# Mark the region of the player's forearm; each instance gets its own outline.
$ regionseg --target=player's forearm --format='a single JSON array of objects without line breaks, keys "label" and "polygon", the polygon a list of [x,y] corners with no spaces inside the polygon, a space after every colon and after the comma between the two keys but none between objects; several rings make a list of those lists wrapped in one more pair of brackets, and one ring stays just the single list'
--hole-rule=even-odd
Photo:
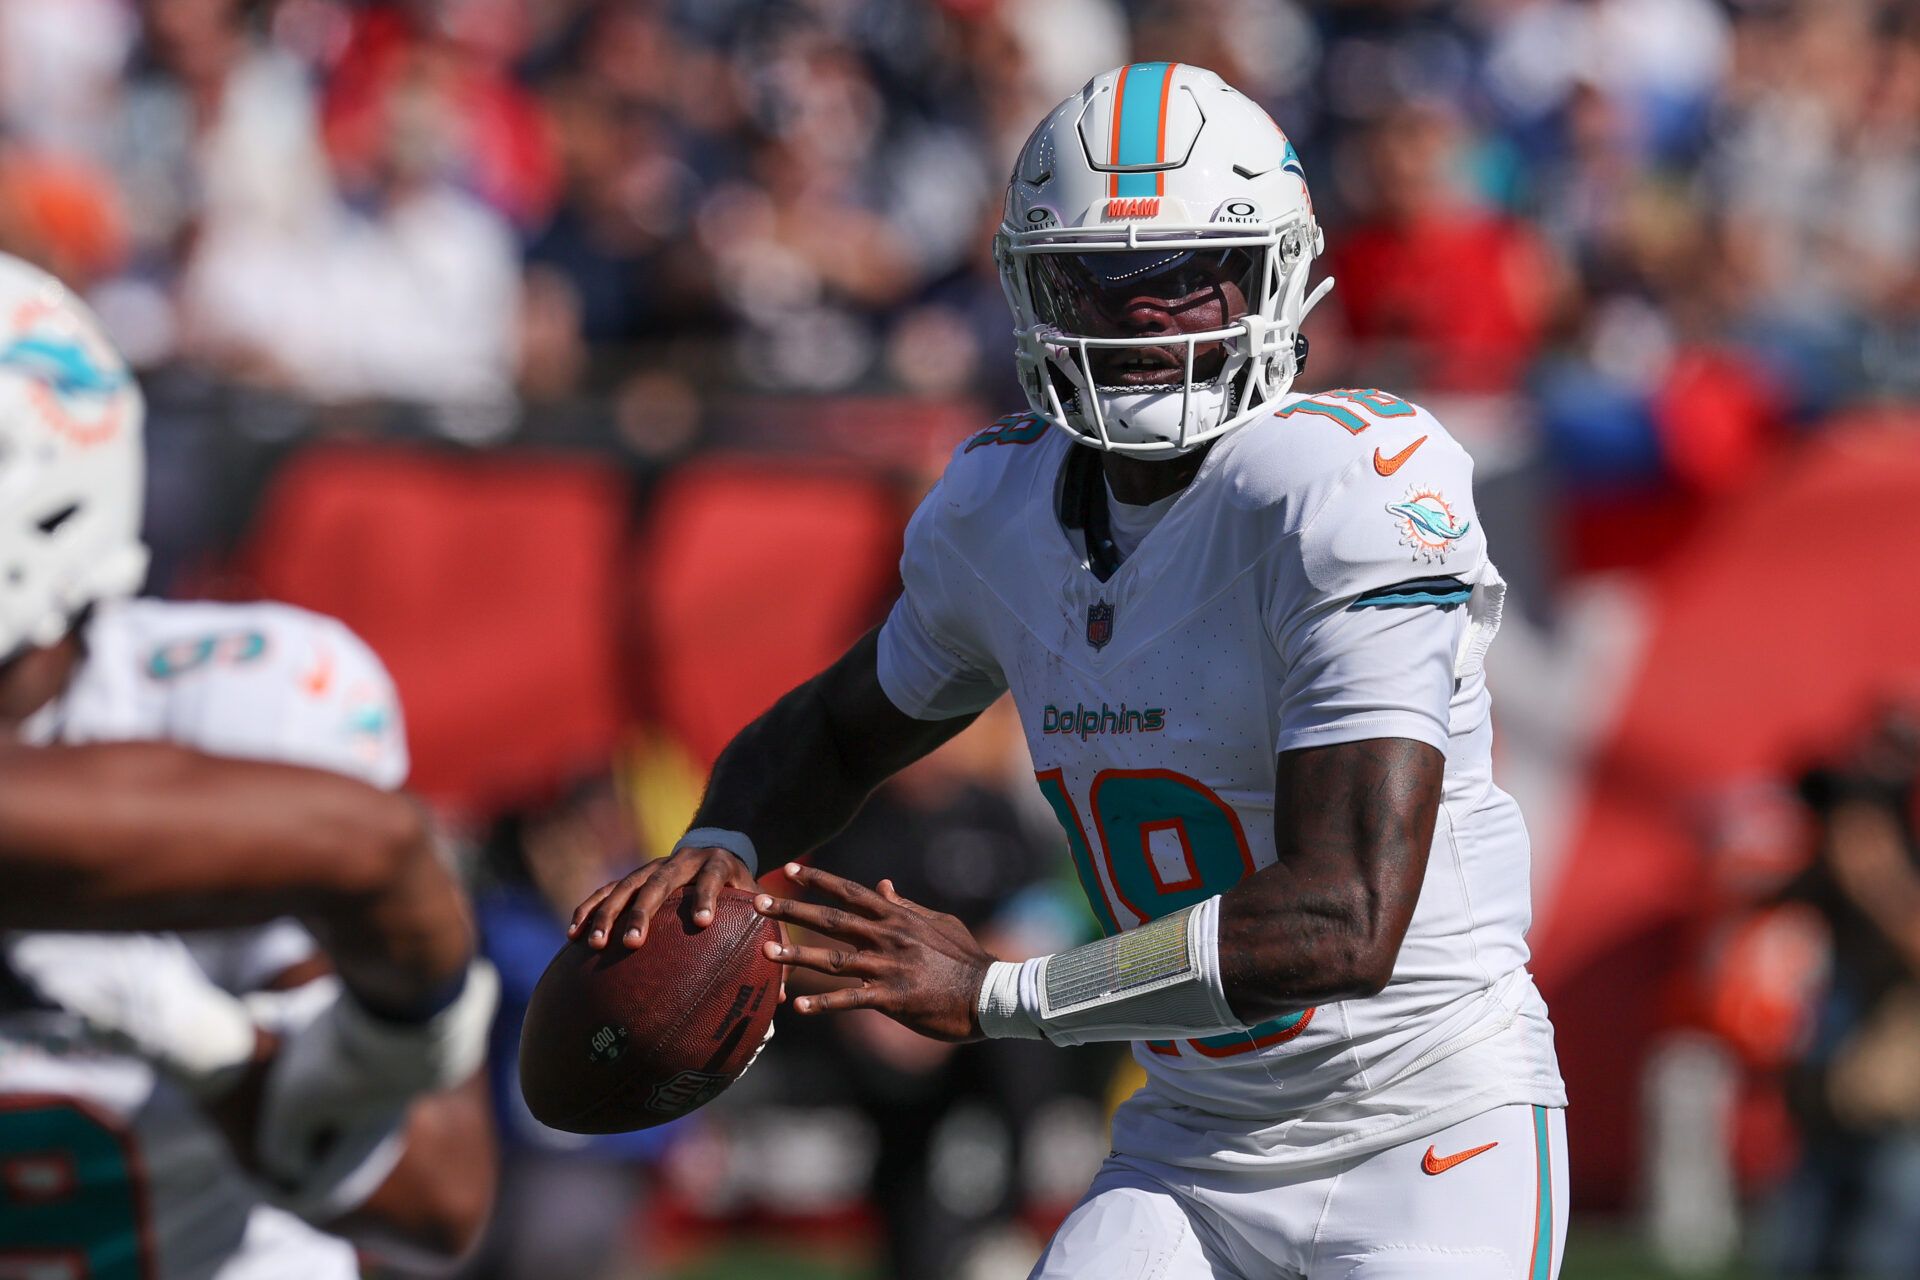
[{"label": "player's forearm", "polygon": [[870,776],[845,754],[815,679],[791,691],[732,739],[716,763],[708,787],[691,826],[739,830],[753,837],[763,868],[807,854],[847,824],[883,776]]},{"label": "player's forearm", "polygon": [[327,1228],[396,1262],[434,1268],[450,1266],[476,1247],[491,1212],[498,1160],[493,1121],[483,1078],[477,1077],[456,1088],[419,1099],[409,1111],[404,1155],[379,1188],[352,1213],[326,1224]]},{"label": "player's forearm", "polygon": [[1311,1006],[1377,994],[1389,981],[1424,878],[1442,784],[1445,757],[1430,745],[1389,737],[1293,751],[1281,755],[1276,774],[1276,863],[1248,878],[1223,895],[1220,919],[1222,983],[1231,1006],[1250,1025]]},{"label": "player's forearm", "polygon": [[167,929],[240,926],[297,914],[324,935],[347,984],[379,1002],[402,1006],[431,994],[460,972],[470,952],[471,932],[459,886],[437,857],[424,815],[407,799],[332,773],[273,764],[208,757],[163,743],[127,743],[68,748],[0,748],[0,875],[14,892],[0,894],[0,926],[79,929]]},{"label": "player's forearm", "polygon": [[251,924],[289,912],[309,895],[343,895],[371,890],[387,879],[403,829],[418,822],[406,802],[343,777],[270,764],[212,758],[158,742],[9,750],[0,761],[0,870],[20,892],[0,897],[0,913],[31,913],[5,922],[61,928],[177,928]]},{"label": "player's forearm", "polygon": [[372,892],[313,906],[301,913],[328,950],[344,984],[373,1009],[402,1013],[442,1003],[451,986],[459,982],[474,952],[474,930],[465,894],[423,822],[417,837],[397,853],[394,876]]},{"label": "player's forearm", "polygon": [[[1229,893],[1163,916],[1129,931],[1062,952],[1017,963],[990,962],[972,990],[979,1030],[987,1036],[1043,1036],[1061,1045],[1126,1040],[1206,1037],[1234,1033],[1313,1006],[1377,994],[1391,974],[1391,957],[1398,945],[1359,941],[1362,931],[1337,904],[1288,915],[1282,926],[1298,928],[1309,945],[1272,946],[1276,913],[1261,895]],[[1229,902],[1237,923],[1228,929]]]},{"label": "player's forearm", "polygon": [[1299,887],[1294,877],[1276,876],[1270,884],[1259,884],[1264,872],[1223,895],[1219,939],[1223,986],[1232,1009],[1249,1026],[1309,1007],[1377,994],[1389,980],[1403,927],[1397,932],[1361,894],[1290,893]]},{"label": "player's forearm", "polygon": [[894,708],[877,680],[877,630],[865,636],[829,669],[790,692],[735,737],[717,760],[706,794],[691,826],[741,830],[753,838],[763,868],[806,855],[847,824],[879,783],[959,732],[973,717],[939,721],[917,721]]},{"label": "player's forearm", "polygon": [[1444,759],[1435,748],[1407,739],[1376,739],[1282,753],[1277,764],[1275,794],[1277,861],[1227,892],[1100,941],[1019,964],[989,963],[973,997],[979,1028],[990,1037],[1043,1035],[1057,1043],[1196,1037],[1239,1031],[1314,1006],[1378,994],[1389,981],[1422,884],[1441,790]]}]

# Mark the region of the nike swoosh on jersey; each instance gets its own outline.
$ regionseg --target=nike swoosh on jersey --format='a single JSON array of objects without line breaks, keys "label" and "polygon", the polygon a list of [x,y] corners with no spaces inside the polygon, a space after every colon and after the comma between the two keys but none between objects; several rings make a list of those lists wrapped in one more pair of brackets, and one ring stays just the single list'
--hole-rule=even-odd
[{"label": "nike swoosh on jersey", "polygon": [[1373,456],[1373,467],[1381,477],[1388,477],[1394,474],[1429,437],[1424,435],[1390,457],[1384,456],[1376,446]]},{"label": "nike swoosh on jersey", "polygon": [[1476,1156],[1494,1148],[1500,1144],[1496,1141],[1443,1157],[1437,1156],[1435,1147],[1430,1145],[1422,1159],[1421,1166],[1425,1173],[1431,1175],[1439,1175]]}]

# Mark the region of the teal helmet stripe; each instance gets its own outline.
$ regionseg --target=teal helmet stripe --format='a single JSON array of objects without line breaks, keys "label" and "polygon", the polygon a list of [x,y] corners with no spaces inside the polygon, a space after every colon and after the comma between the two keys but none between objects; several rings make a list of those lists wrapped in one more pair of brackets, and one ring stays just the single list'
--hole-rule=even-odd
[{"label": "teal helmet stripe", "polygon": [[1306,179],[1305,172],[1293,143],[1288,138],[1282,165],[1283,169],[1296,175],[1304,183]]},{"label": "teal helmet stripe", "polygon": [[[1109,163],[1121,167],[1162,163],[1164,105],[1174,64],[1166,62],[1135,63],[1123,69],[1116,88],[1114,133]],[[1109,196],[1121,198],[1150,197],[1162,193],[1160,173],[1120,173],[1110,176]]]}]

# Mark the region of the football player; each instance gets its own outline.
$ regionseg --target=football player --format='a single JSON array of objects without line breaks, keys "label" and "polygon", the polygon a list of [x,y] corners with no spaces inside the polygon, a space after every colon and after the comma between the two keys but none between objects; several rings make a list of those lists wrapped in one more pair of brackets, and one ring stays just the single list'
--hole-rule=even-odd
[{"label": "football player", "polygon": [[1005,690],[1014,695],[1045,797],[1060,821],[1105,940],[1017,964],[995,961],[951,917],[793,863],[788,873],[826,905],[760,897],[759,910],[826,935],[825,945],[767,944],[781,961],[849,979],[849,986],[794,999],[801,1014],[872,1007],[930,1036],[1130,1040],[1149,1081],[1115,1116],[1112,1154],[1036,1265],[1037,1277],[1551,1278],[1558,1270],[1565,1216],[1564,1096],[1545,1007],[1526,969],[1530,849],[1517,805],[1492,781],[1490,703],[1482,666],[1505,593],[1472,501],[1470,457],[1423,407],[1375,389],[1297,392],[1303,317],[1332,284],[1307,285],[1322,240],[1296,150],[1263,110],[1206,70],[1145,62],[1100,75],[1043,120],[1017,159],[996,248],[1030,409],[964,442],[910,524],[901,566],[905,591],[882,626],[740,733],[719,760],[695,821],[673,854],[591,894],[573,920],[590,945],[637,945],[667,891],[691,883],[698,922],[719,885],[750,886],[762,858],[795,859],[843,824],[876,782],[953,735]]},{"label": "football player", "polygon": [[186,605],[129,599],[143,578],[141,395],[91,317],[54,279],[10,257],[0,261],[0,743],[0,1117],[0,1274],[57,1277],[357,1277],[354,1246],[309,1224],[322,1222],[419,1255],[454,1257],[478,1235],[492,1190],[492,1148],[484,1097],[477,1082],[497,984],[474,957],[472,924],[461,891],[413,804],[395,793],[407,764],[393,688],[376,658],[338,622],[281,606]]}]

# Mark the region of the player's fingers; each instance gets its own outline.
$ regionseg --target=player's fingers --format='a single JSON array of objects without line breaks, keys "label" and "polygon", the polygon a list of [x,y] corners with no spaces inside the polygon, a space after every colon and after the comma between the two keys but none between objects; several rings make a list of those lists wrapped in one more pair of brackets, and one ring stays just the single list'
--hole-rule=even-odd
[{"label": "player's fingers", "polygon": [[586,896],[573,912],[569,926],[569,934],[578,934],[598,907],[617,894],[624,897],[652,865],[648,864],[623,877],[606,883]]},{"label": "player's fingers", "polygon": [[619,937],[628,948],[637,948],[644,943],[652,919],[668,895],[688,882],[694,876],[686,861],[675,862],[672,857],[658,864],[659,868],[631,897],[618,922]]},{"label": "player's fingers", "polygon": [[590,892],[573,911],[567,929],[569,936],[576,935],[596,906],[617,888],[620,882],[612,881]]},{"label": "player's fingers", "polygon": [[736,854],[719,860],[724,864],[726,874],[725,883],[730,886],[751,892],[756,888],[756,881],[753,873]]},{"label": "player's fingers", "polygon": [[693,907],[693,921],[696,928],[706,928],[714,918],[719,890],[728,879],[730,867],[739,866],[739,860],[731,855],[721,857],[709,856],[692,881],[691,896]]},{"label": "player's fingers", "polygon": [[869,977],[878,976],[880,966],[875,957],[850,946],[817,947],[767,942],[763,953],[770,959],[831,975]]},{"label": "player's fingers", "polygon": [[864,1008],[879,1008],[882,1002],[881,989],[873,986],[862,985],[847,987],[824,993],[798,996],[792,1002],[796,1011],[802,1014],[814,1014]]},{"label": "player's fingers", "polygon": [[892,879],[882,879],[876,887],[880,895],[890,904],[907,909],[923,917],[933,915],[931,909],[923,906],[899,893]]},{"label": "player's fingers", "polygon": [[598,949],[611,937],[615,922],[637,888],[643,887],[652,876],[653,864],[649,864],[634,871],[598,892],[599,896],[581,920],[580,928],[575,930],[576,934],[585,933],[588,946]]},{"label": "player's fingers", "polygon": [[762,894],[755,901],[757,912],[771,918],[788,921],[814,931],[851,941],[863,941],[871,936],[872,921],[836,907],[814,904]]},{"label": "player's fingers", "polygon": [[785,868],[787,874],[796,884],[820,892],[870,916],[884,915],[887,904],[883,898],[864,886],[820,869],[797,863],[788,863]]}]

